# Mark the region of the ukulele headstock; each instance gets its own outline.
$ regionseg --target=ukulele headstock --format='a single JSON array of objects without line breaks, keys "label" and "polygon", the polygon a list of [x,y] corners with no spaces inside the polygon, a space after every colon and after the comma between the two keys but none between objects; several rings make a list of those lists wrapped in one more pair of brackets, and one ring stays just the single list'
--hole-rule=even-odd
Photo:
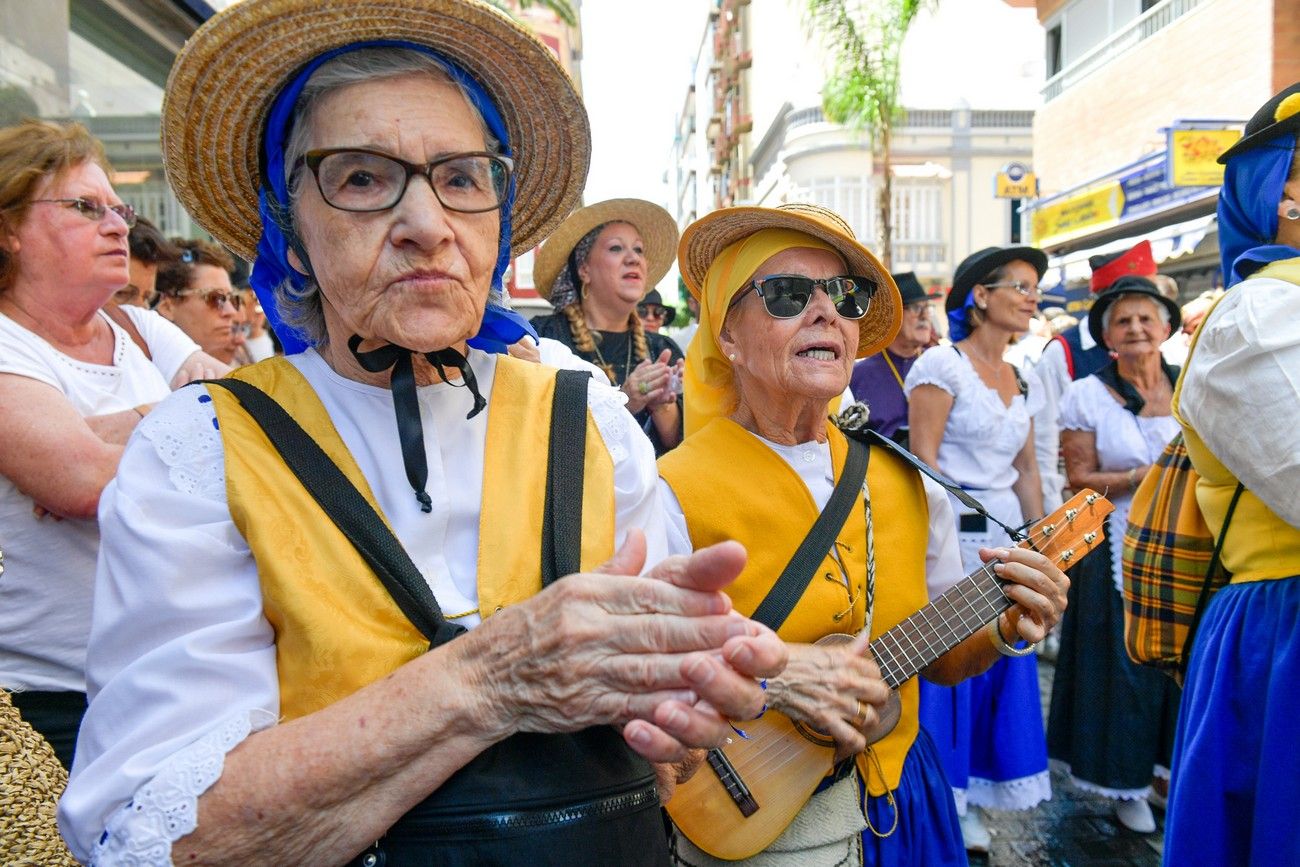
[{"label": "ukulele headstock", "polygon": [[1020,546],[1039,551],[1064,570],[1070,568],[1098,545],[1104,537],[1104,523],[1106,516],[1113,512],[1114,506],[1105,497],[1090,489],[1083,489],[1058,509],[1034,525],[1027,538]]}]

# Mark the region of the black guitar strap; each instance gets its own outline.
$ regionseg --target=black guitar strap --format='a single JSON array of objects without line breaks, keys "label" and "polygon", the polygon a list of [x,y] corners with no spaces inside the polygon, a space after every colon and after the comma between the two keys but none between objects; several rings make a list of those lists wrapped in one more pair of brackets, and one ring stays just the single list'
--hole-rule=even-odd
[{"label": "black guitar strap", "polygon": [[802,596],[818,568],[829,552],[855,503],[860,497],[869,461],[870,449],[866,444],[855,439],[847,438],[848,450],[843,470],[826,505],[778,579],[752,615],[752,619],[762,623],[775,631],[779,629]]},{"label": "black guitar strap", "polygon": [[[930,478],[946,490],[964,505],[1006,531],[1012,540],[1019,542],[1026,538],[1023,528],[1012,528],[987,512],[981,503],[955,483],[898,444],[875,431],[865,427],[865,408],[860,404],[850,404],[837,418],[830,419],[852,440],[859,440],[871,445],[877,445],[887,449],[902,459],[919,472]],[[1029,526],[1033,520],[1024,525]]]}]

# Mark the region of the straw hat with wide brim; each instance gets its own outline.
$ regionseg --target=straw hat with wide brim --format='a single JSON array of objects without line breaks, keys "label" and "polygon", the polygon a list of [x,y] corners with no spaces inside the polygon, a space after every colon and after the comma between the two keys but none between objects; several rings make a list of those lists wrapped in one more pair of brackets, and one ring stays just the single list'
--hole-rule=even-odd
[{"label": "straw hat with wide brim", "polygon": [[258,207],[261,143],[269,107],[281,89],[309,61],[333,49],[364,42],[397,41],[427,46],[454,63],[480,83],[498,107],[509,134],[516,179],[512,250],[531,250],[578,203],[589,166],[590,136],[587,114],[568,76],[548,48],[506,14],[479,0],[242,0],[209,19],[186,43],[174,63],[168,82],[162,116],[162,147],[168,182],[193,218],[223,244],[251,262],[262,230]]},{"label": "straw hat with wide brim", "polygon": [[568,216],[545,242],[536,255],[533,271],[534,285],[539,294],[549,301],[556,278],[567,265],[572,250],[585,235],[598,226],[611,222],[624,222],[635,226],[644,243],[647,266],[646,290],[653,288],[669,270],[675,257],[678,232],[675,220],[665,209],[648,201],[631,198],[619,198],[604,201],[579,209]]},{"label": "straw hat with wide brim", "polygon": [[856,239],[850,226],[834,212],[813,204],[791,203],[772,208],[738,207],[723,209],[708,214],[686,228],[678,247],[679,266],[688,290],[699,299],[709,266],[723,249],[761,230],[768,229],[787,229],[805,233],[830,245],[845,259],[849,273],[874,280],[878,287],[863,318],[858,320],[860,335],[857,357],[862,358],[878,352],[892,342],[901,325],[902,307],[899,290],[889,273],[872,253]]}]

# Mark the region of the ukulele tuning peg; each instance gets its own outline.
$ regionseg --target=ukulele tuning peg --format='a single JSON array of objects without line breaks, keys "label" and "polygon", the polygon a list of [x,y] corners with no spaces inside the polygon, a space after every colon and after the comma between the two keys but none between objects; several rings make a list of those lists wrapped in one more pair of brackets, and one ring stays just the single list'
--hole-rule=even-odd
[{"label": "ukulele tuning peg", "polygon": [[1044,536],[1050,536],[1056,529],[1054,524],[1045,524],[1041,527],[1041,531]]},{"label": "ukulele tuning peg", "polygon": [[1068,564],[1074,556],[1074,553],[1072,549],[1069,549],[1062,553],[1061,558],[1063,562]]},{"label": "ukulele tuning peg", "polygon": [[1094,542],[1097,537],[1097,532],[1090,532],[1085,534],[1083,538],[1086,544],[1090,545]]},{"label": "ukulele tuning peg", "polygon": [[1070,509],[1065,511],[1065,515],[1067,522],[1072,523],[1075,519],[1078,514],[1078,509]]},{"label": "ukulele tuning peg", "polygon": [[1086,504],[1090,506],[1094,504],[1100,496],[1094,493],[1093,493],[1086,496],[1085,500]]}]

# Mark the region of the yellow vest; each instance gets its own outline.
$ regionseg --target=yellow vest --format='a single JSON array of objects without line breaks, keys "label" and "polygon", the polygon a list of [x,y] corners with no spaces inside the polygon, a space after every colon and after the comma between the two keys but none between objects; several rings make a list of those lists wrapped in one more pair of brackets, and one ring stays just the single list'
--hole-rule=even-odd
[{"label": "yellow vest", "polygon": [[[1249,489],[1245,488],[1230,522],[1221,557],[1224,567],[1232,573],[1231,584],[1290,577],[1300,575],[1300,530],[1283,521]],[[1222,529],[1228,506],[1239,481],[1212,453],[1196,432],[1181,416],[1179,409],[1185,372],[1190,365],[1201,331],[1213,315],[1213,307],[1207,313],[1193,338],[1184,372],[1176,385],[1172,401],[1173,413],[1182,426],[1189,457],[1200,478],[1196,488],[1197,501],[1210,531],[1217,537]],[[1300,258],[1271,263],[1256,272],[1253,277],[1269,277],[1300,284]],[[1243,420],[1243,423],[1272,423],[1266,420]]]},{"label": "yellow vest", "polygon": [[[211,392],[224,444],[228,503],[234,523],[248,543],[258,566],[265,614],[275,632],[282,717],[292,720],[326,707],[377,680],[427,651],[429,642],[403,614],[369,566],[284,463],[259,426],[224,388],[212,387]],[[484,617],[536,594],[541,589],[540,554],[554,369],[499,356],[489,405],[477,568],[479,609]],[[372,492],[313,389],[293,365],[278,357],[235,371],[232,376],[257,386],[274,398],[307,431],[382,516]],[[612,461],[588,413],[581,564],[585,570],[600,564],[613,553],[615,512]]]},{"label": "yellow vest", "polygon": [[[750,616],[764,599],[820,513],[808,489],[796,472],[764,443],[728,418],[716,418],[659,460],[659,470],[681,503],[693,547],[699,548],[732,538],[746,545],[749,557],[743,573],[727,590],[737,611]],[[928,603],[925,574],[929,511],[920,476],[893,453],[872,447],[866,482],[873,502],[873,527],[876,558],[876,590],[871,635],[877,637]],[[841,570],[829,553],[778,634],[787,642],[810,643],[832,633],[858,633],[865,624],[866,568],[866,528],[863,508],[852,509],[836,543],[848,575],[849,591],[842,582]],[[857,762],[873,796],[897,788],[904,761],[918,731],[918,686],[914,678],[899,688],[903,714],[895,730],[872,746],[886,778],[881,781],[864,753]],[[837,428],[827,425],[835,477],[841,474],[847,451],[847,440]]]}]

